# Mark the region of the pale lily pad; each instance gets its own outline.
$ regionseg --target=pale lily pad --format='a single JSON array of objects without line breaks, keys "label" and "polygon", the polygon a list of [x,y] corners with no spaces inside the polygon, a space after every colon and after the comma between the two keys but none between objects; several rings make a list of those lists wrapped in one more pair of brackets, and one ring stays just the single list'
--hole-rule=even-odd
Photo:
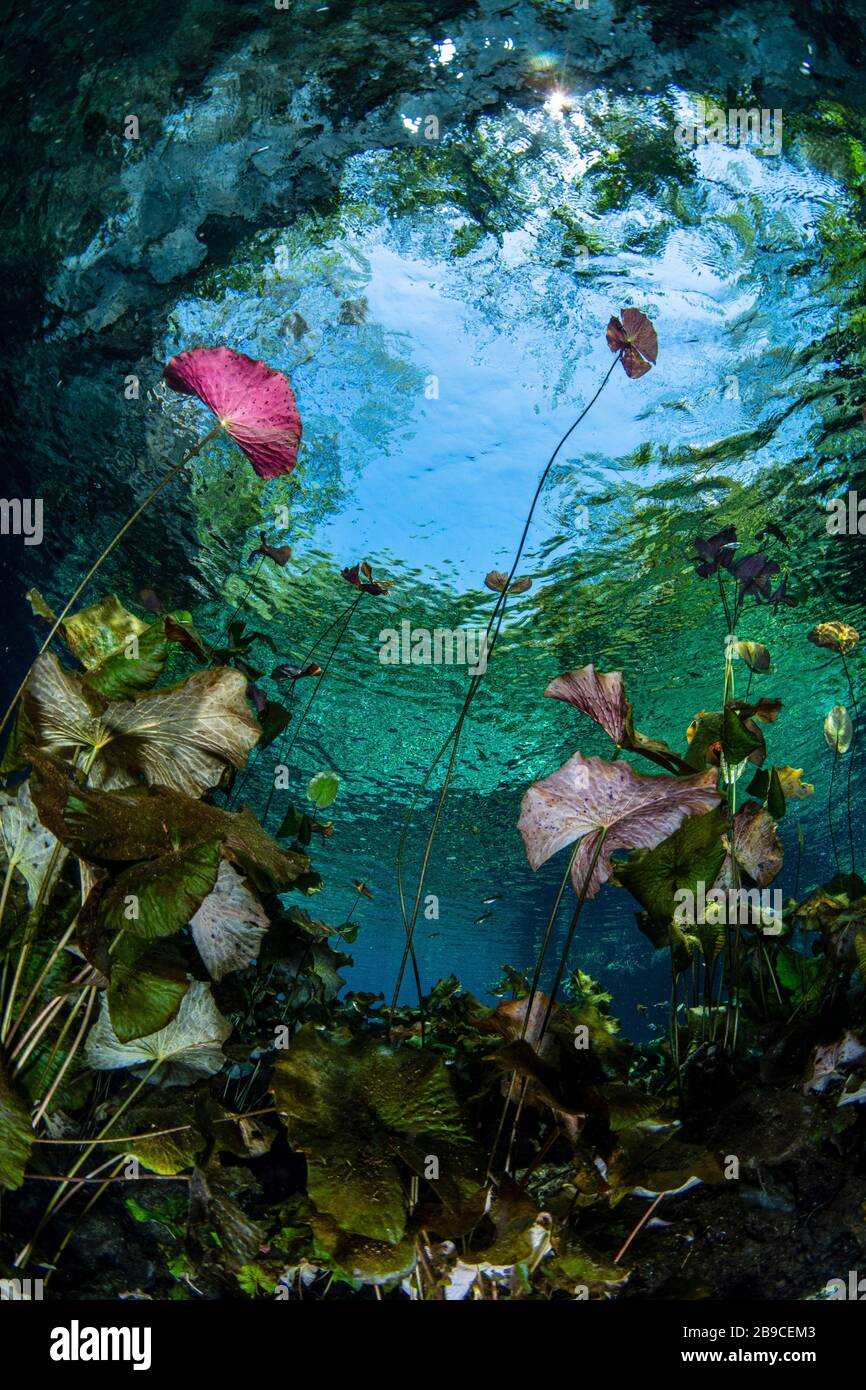
[{"label": "pale lily pad", "polygon": [[199,796],[219,786],[228,763],[241,768],[261,733],[246,701],[246,679],[241,672],[227,668],[215,668],[193,673],[178,685],[147,693],[132,701],[106,702],[87,685],[86,679],[64,669],[53,654],[46,653],[36,659],[25,689],[24,702],[36,745],[69,760],[80,749],[90,753],[90,785],[114,790],[143,781]]},{"label": "pale lily pad", "polygon": [[259,901],[246,885],[244,879],[224,860],[220,865],[215,888],[203,901],[189,923],[196,946],[211,977],[217,981],[232,971],[246,968],[257,959],[263,936],[269,925],[269,919]]},{"label": "pale lily pad", "polygon": [[[784,859],[784,850],[776,832],[776,823],[766,809],[753,802],[747,802],[736,814],[734,821],[734,838],[737,862],[758,887],[765,888],[776,878],[782,867]],[[729,840],[725,834],[724,844],[728,852],[725,865],[717,886],[731,886],[733,882]]]},{"label": "pale lily pad", "polygon": [[736,654],[752,672],[764,672],[770,670],[771,658],[768,648],[761,643],[745,640],[734,642],[734,650]]},{"label": "pale lily pad", "polygon": [[600,673],[590,664],[555,679],[549,684],[544,693],[547,697],[559,699],[574,706],[596,721],[617,746],[623,746],[626,739],[628,704],[625,694],[622,672]]},{"label": "pale lily pad", "polygon": [[222,1046],[233,1029],[217,1008],[208,983],[192,980],[173,1021],[159,1031],[126,1043],[121,1042],[111,1024],[107,1002],[103,996],[100,1015],[85,1043],[85,1057],[95,1070],[112,1070],[130,1067],[146,1075],[156,1063],[156,1068],[151,1078],[156,1084],[169,1085],[186,1084],[212,1075],[220,1070],[225,1060]]},{"label": "pale lily pad", "polygon": [[639,753],[669,771],[675,769],[688,770],[687,764],[663,741],[649,738],[634,728],[633,710],[626,697],[622,672],[600,673],[590,664],[555,679],[544,692],[547,697],[559,699],[574,706],[598,723],[618,747]]},{"label": "pale lily pad", "polygon": [[[55,836],[41,824],[31,797],[29,782],[19,784],[15,794],[0,791],[0,830],[6,859],[26,881],[28,900],[32,907],[36,900],[58,842]],[[56,880],[68,852],[62,848],[51,873],[51,883],[45,885],[45,895]]]},{"label": "pale lily pad", "polygon": [[833,707],[827,715],[824,722],[824,734],[828,745],[838,753],[843,754],[849,752],[853,739],[853,724],[847,709],[841,704]]},{"label": "pale lily pad", "polygon": [[575,890],[593,898],[611,875],[613,850],[627,848],[654,848],[677,829],[686,816],[710,811],[722,800],[716,788],[717,776],[713,769],[690,777],[642,776],[624,762],[613,763],[577,753],[555,773],[531,785],[523,798],[518,825],[532,869],[537,869],[563,847],[581,840],[570,874]]}]

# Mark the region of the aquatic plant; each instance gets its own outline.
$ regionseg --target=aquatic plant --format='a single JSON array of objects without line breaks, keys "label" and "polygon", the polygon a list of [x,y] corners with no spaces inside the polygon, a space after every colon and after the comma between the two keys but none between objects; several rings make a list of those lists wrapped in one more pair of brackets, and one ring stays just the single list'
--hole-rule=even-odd
[{"label": "aquatic plant", "polygon": [[[396,858],[398,893],[406,940],[392,994],[391,1011],[396,1008],[408,960],[414,957],[414,936],[434,840],[454,771],[465,721],[480,687],[482,675],[474,675],[471,680],[456,722],[444,740],[409,804],[401,829]],[[607,331],[607,343],[615,354],[613,362],[593,395],[555,446],[541,474],[532,499],[509,573],[503,577],[497,571],[494,588],[498,596],[485,630],[484,643],[488,667],[504,620],[507,599],[514,583],[539,499],[555,462],[564,446],[600,397],[617,363],[629,355],[628,375],[642,375],[652,367],[657,357],[657,337],[649,319],[634,308],[623,311],[623,320],[628,322],[628,331],[616,318],[611,318]],[[448,762],[423,851],[411,909],[407,907],[403,879],[403,864],[409,831],[415,810],[433,773],[447,753]]]},{"label": "aquatic plant", "polygon": [[[38,655],[43,656],[84,590],[133,525],[189,462],[224,430],[240,446],[261,478],[273,478],[292,471],[296,464],[302,426],[293,393],[285,375],[228,348],[196,348],[171,360],[164,370],[167,382],[177,391],[198,396],[216,415],[219,423],[207,433],[172,466],[125,521],[68,598],[41,645]],[[15,693],[0,723],[0,733],[5,728],[27,683],[28,671]]]}]

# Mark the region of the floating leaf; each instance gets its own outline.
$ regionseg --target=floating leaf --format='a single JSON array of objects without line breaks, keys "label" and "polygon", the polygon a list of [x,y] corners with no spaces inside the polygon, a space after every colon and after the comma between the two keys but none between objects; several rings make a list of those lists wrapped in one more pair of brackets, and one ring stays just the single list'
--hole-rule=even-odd
[{"label": "floating leaf", "polygon": [[532,584],[532,579],[527,576],[518,576],[508,585],[509,574],[492,569],[485,577],[485,586],[491,591],[501,593],[508,589],[509,594],[521,594],[528,591]]},{"label": "floating leaf", "polygon": [[45,653],[36,660],[25,688],[24,701],[37,746],[70,759],[81,748],[91,751],[90,783],[108,789],[128,786],[141,780],[198,796],[220,785],[227,762],[241,768],[260,733],[246,700],[246,680],[240,672],[221,667],[194,673],[177,685],[145,694],[136,700],[106,703],[76,674],[63,669],[54,654]]},{"label": "floating leaf", "polygon": [[265,558],[271,558],[279,567],[284,567],[292,556],[291,548],[287,545],[276,547],[267,543],[266,532],[260,531],[260,545],[249,554],[249,561],[253,560],[258,556]]},{"label": "floating leaf", "polygon": [[342,578],[353,587],[359,591],[374,596],[387,595],[393,586],[391,582],[373,581],[373,572],[366,560],[363,564],[345,568],[341,572]]},{"label": "floating leaf", "polygon": [[218,1011],[207,982],[192,980],[176,1015],[167,1027],[132,1042],[122,1043],[111,1024],[107,1002],[103,996],[100,1016],[88,1035],[85,1047],[86,1060],[97,1070],[111,1070],[129,1067],[143,1069],[146,1075],[156,1063],[157,1069],[151,1078],[155,1083],[166,1085],[186,1084],[214,1074],[221,1069],[224,1059],[222,1045],[231,1033],[231,1026]]},{"label": "floating leaf", "polygon": [[606,332],[607,343],[612,352],[619,352],[625,372],[631,378],[639,378],[651,369],[657,360],[658,346],[657,334],[650,320],[641,312],[633,307],[622,310],[622,320],[615,317],[610,319]]},{"label": "floating leaf", "polygon": [[841,755],[849,752],[853,739],[853,724],[846,708],[841,704],[833,707],[827,715],[824,722],[824,734],[828,745]]},{"label": "floating leaf", "polygon": [[323,810],[333,803],[339,793],[340,781],[338,775],[331,771],[324,771],[315,775],[308,784],[307,791],[308,799],[314,803],[319,810]]},{"label": "floating leaf", "polygon": [[227,347],[199,347],[173,356],[163,372],[167,384],[178,392],[195,395],[211,409],[221,425],[247,456],[259,477],[269,479],[290,473],[296,465],[301,434],[301,420],[289,382],[285,375]]},{"label": "floating leaf", "polygon": [[268,917],[258,900],[246,885],[242,877],[228,863],[222,862],[215,888],[204,900],[189,923],[194,942],[211,977],[218,982],[230,971],[246,968],[257,959],[263,936],[269,925]]},{"label": "floating leaf", "polygon": [[808,634],[808,640],[819,647],[826,648],[843,655],[851,651],[856,645],[859,640],[859,632],[849,625],[838,621],[829,621],[817,625]]},{"label": "floating leaf", "polygon": [[549,777],[532,784],[523,797],[518,827],[522,835],[531,867],[536,869],[561,848],[581,838],[572,869],[572,883],[579,894],[604,831],[604,841],[586,888],[586,896],[593,897],[612,874],[611,852],[624,848],[653,848],[675,831],[687,815],[704,813],[720,803],[714,770],[689,777],[642,776],[624,762],[612,763],[578,753]]}]

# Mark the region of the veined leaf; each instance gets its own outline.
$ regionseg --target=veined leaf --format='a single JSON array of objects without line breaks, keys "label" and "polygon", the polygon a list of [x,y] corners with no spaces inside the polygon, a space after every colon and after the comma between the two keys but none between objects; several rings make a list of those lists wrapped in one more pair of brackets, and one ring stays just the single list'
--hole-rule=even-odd
[{"label": "veined leaf", "polygon": [[114,790],[142,781],[199,796],[219,785],[228,763],[242,768],[260,733],[246,700],[246,680],[240,672],[220,667],[194,673],[176,686],[149,692],[132,701],[107,702],[89,687],[85,679],[65,670],[54,655],[46,652],[35,661],[23,696],[35,743],[46,751],[71,759],[80,748],[89,752],[90,785]]},{"label": "veined leaf", "polygon": [[167,1026],[149,1035],[124,1043],[118,1037],[111,1023],[107,1001],[103,995],[100,1016],[88,1035],[85,1050],[86,1059],[96,1070],[111,1070],[130,1067],[142,1070],[146,1076],[156,1064],[151,1080],[158,1084],[168,1085],[185,1084],[216,1074],[225,1062],[222,1045],[231,1033],[231,1026],[218,1011],[207,982],[192,980],[175,1017]]}]

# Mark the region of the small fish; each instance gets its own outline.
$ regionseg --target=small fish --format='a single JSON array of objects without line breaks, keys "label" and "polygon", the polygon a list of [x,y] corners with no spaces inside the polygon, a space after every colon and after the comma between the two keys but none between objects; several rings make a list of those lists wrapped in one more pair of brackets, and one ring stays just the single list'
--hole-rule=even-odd
[{"label": "small fish", "polygon": [[293,682],[303,678],[317,676],[322,674],[321,668],[313,662],[303,669],[290,663],[284,663],[274,668],[271,674],[274,680],[289,680]]},{"label": "small fish", "polygon": [[758,542],[762,541],[765,537],[771,537],[778,540],[787,547],[790,545],[783,529],[773,522],[768,522],[756,538]]},{"label": "small fish", "polygon": [[648,1010],[646,1005],[639,1003],[635,1006],[637,1011],[640,1015],[644,1017],[648,1015]]},{"label": "small fish", "polygon": [[492,913],[485,913],[474,919],[474,924],[478,924],[482,923],[487,920],[492,916]]},{"label": "small fish", "polygon": [[499,903],[499,895],[495,892],[492,898],[481,898],[481,907],[489,907],[491,903]]},{"label": "small fish", "polygon": [[163,604],[157,593],[151,588],[142,588],[139,592],[139,598],[146,611],[156,614],[162,614],[165,610]]}]

